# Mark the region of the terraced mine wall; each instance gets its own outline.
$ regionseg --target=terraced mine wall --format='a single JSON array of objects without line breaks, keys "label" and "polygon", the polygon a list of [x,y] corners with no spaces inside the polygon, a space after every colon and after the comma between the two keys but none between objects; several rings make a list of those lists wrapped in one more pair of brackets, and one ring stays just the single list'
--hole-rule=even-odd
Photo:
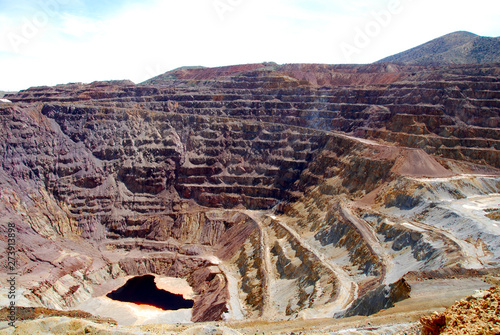
[{"label": "terraced mine wall", "polygon": [[401,278],[408,272],[431,271],[443,268],[490,268],[498,265],[495,237],[500,235],[494,225],[500,179],[499,137],[500,71],[497,65],[453,66],[434,68],[381,64],[366,66],[341,66],[257,64],[219,69],[187,69],[171,72],[139,85],[126,81],[73,84],[34,88],[6,96],[13,104],[0,107],[0,214],[0,231],[14,221],[19,232],[19,266],[26,303],[59,309],[78,308],[82,303],[110,292],[109,284],[129,276],[156,275],[186,279],[195,292],[192,321],[327,317],[375,313],[364,305],[374,302],[383,309],[411,294]]},{"label": "terraced mine wall", "polygon": [[401,145],[424,149],[429,153],[449,158],[479,161],[498,167],[498,98],[498,68],[494,65],[466,65],[435,68],[400,66],[389,64],[378,64],[367,66],[344,66],[296,65],[276,66],[262,65],[256,69],[237,72],[234,76],[219,77],[219,73],[205,69],[176,72],[155,78],[140,86],[133,85],[129,82],[109,82],[80,85],[34,88],[9,97],[12,101],[34,102],[67,101],[73,103],[85,101],[103,106],[142,108],[186,114],[227,117],[290,125],[330,131],[354,132],[362,136],[382,139]]}]

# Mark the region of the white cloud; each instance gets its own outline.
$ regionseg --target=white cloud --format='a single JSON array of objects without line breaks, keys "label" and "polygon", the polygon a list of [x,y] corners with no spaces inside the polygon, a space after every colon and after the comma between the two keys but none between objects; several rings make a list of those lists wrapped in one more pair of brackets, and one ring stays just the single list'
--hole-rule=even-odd
[{"label": "white cloud", "polygon": [[[19,22],[0,15],[0,50],[11,54],[0,54],[3,73],[0,77],[0,89],[20,89],[35,85],[63,83],[73,81],[86,82],[109,79],[129,79],[139,82],[178,66],[191,65],[214,66],[267,61],[282,63],[337,63],[348,62],[339,48],[344,43],[352,43],[357,31],[366,29],[367,25],[376,20],[372,13],[386,10],[391,0],[370,1],[358,0],[349,2],[320,0],[306,2],[301,0],[205,0],[176,1],[151,0],[145,3],[131,3],[112,16],[101,19],[62,12],[53,16],[15,53],[6,41],[7,32],[23,32]],[[404,10],[392,16],[389,23],[370,39],[370,43],[352,57],[351,62],[371,62],[456,30],[468,30],[482,35],[500,34],[497,15],[500,10],[499,0],[477,0],[473,3],[447,0],[400,0]],[[217,1],[230,7],[216,8]],[[22,19],[32,20],[32,13]]]},{"label": "white cloud", "polygon": [[62,16],[62,21],[58,29],[64,35],[80,39],[86,37],[92,37],[99,33],[103,31],[103,23],[98,20],[94,20],[90,18],[78,16],[72,14],[64,13]]}]

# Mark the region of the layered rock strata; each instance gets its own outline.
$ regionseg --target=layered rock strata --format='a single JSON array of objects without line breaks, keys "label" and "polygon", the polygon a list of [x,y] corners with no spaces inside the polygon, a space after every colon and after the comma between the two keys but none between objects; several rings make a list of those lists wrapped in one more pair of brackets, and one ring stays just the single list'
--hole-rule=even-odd
[{"label": "layered rock strata", "polygon": [[[500,165],[498,143],[500,70],[496,65],[450,66],[437,68],[383,64],[360,66],[284,65],[267,63],[214,69],[192,68],[176,70],[139,85],[127,81],[74,84],[34,88],[6,96],[14,103],[0,107],[0,213],[0,243],[5,249],[8,224],[16,225],[19,277],[23,304],[68,310],[110,291],[108,283],[125,277],[152,274],[186,279],[195,291],[192,321],[308,318],[375,313],[364,305],[377,301],[378,311],[408,296],[408,287],[399,280],[407,273],[445,269],[488,269],[499,265],[498,227],[495,214],[499,206]],[[0,261],[6,267],[5,252]]]}]

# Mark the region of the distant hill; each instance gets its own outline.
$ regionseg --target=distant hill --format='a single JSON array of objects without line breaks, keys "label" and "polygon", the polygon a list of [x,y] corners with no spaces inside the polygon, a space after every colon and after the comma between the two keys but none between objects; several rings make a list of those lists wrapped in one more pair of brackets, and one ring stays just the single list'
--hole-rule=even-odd
[{"label": "distant hill", "polygon": [[175,69],[155,77],[147,80],[140,84],[150,85],[165,84],[163,83],[178,80],[209,80],[218,77],[235,75],[241,73],[265,67],[266,64],[260,63],[258,64],[250,64],[209,68],[201,66],[186,66]]},{"label": "distant hill", "polygon": [[461,31],[448,34],[411,49],[388,57],[377,62],[386,62],[419,65],[458,64],[495,63],[500,61],[500,37],[484,37],[468,32]]},{"label": "distant hill", "polygon": [[0,98],[2,98],[6,95],[9,94],[13,94],[18,92],[10,91],[0,91]]}]

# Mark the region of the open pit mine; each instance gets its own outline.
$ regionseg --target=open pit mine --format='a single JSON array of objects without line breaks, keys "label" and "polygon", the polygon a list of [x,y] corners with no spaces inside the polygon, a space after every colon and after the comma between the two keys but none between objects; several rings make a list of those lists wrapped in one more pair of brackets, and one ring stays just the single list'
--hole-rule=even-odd
[{"label": "open pit mine", "polygon": [[[0,104],[0,260],[2,271],[0,295],[1,311],[0,334],[73,334],[88,333],[111,334],[306,334],[393,333],[415,331],[421,317],[444,309],[475,291],[490,288],[500,273],[500,64],[424,66],[383,63],[368,65],[281,65],[265,63],[215,68],[180,68],[136,85],[128,80],[36,87],[4,96],[9,102]],[[15,327],[9,326],[9,307],[15,302]]]}]

